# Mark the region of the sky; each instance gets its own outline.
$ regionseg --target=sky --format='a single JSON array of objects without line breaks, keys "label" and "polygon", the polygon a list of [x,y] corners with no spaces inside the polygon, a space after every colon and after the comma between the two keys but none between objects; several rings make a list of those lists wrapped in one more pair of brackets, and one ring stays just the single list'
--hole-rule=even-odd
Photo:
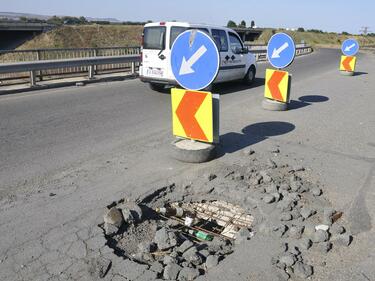
[{"label": "sky", "polygon": [[307,29],[320,29],[326,31],[358,33],[362,26],[369,26],[371,32],[375,32],[375,0],[359,0],[355,1],[341,0],[312,0],[308,1],[300,0],[260,0],[256,1],[248,0],[163,0],[157,1],[153,0],[0,0],[0,12],[16,12],[33,13],[47,15],[60,15],[111,18],[116,18],[122,21],[165,21],[172,20],[221,25],[226,25],[229,19],[238,23],[242,20],[246,21],[249,26],[252,19],[258,27],[277,27],[292,28],[303,27]]}]

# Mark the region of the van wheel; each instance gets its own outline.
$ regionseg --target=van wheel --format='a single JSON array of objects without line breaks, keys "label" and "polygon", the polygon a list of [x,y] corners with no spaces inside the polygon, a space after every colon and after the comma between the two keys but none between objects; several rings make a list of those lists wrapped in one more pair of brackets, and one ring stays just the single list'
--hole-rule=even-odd
[{"label": "van wheel", "polygon": [[165,88],[166,87],[162,84],[153,83],[149,83],[149,86],[151,90],[159,92],[163,92]]},{"label": "van wheel", "polygon": [[243,80],[243,82],[247,85],[252,85],[255,79],[256,71],[255,67],[252,65],[249,69]]}]

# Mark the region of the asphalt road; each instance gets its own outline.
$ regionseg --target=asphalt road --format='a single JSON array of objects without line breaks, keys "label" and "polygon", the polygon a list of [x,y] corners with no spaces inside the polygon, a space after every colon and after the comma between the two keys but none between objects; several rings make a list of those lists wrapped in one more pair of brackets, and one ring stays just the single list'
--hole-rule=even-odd
[{"label": "asphalt road", "polygon": [[[43,177],[82,160],[102,154],[109,150],[147,134],[160,131],[160,129],[168,130],[170,126],[170,96],[151,92],[146,85],[136,80],[123,83],[116,83],[96,85],[91,85],[84,88],[70,88],[1,97],[0,110],[1,127],[0,150],[0,176],[2,180],[1,187],[12,188],[23,184],[27,180]],[[325,50],[304,58],[297,58],[293,66],[289,70],[293,75],[293,80],[302,80],[321,73],[336,66],[338,52],[334,50]],[[265,64],[260,64],[258,70],[258,79],[256,83],[256,88],[246,92],[247,88],[235,83],[220,85],[216,87],[219,93],[226,94],[222,99],[222,105],[223,109],[242,99],[243,95],[234,95],[239,92],[247,95],[254,95],[261,92],[264,81]]]},{"label": "asphalt road", "polygon": [[[311,55],[297,58],[289,70],[293,76],[291,109],[287,112],[266,112],[260,108],[264,87],[264,72],[267,64],[260,64],[258,68],[258,78],[254,86],[249,88],[236,83],[223,84],[215,87],[215,91],[221,94],[221,158],[200,166],[181,163],[170,158],[171,126],[170,97],[168,93],[156,93],[137,80],[92,84],[85,87],[72,87],[0,96],[0,235],[1,239],[0,260],[12,261],[13,267],[1,262],[0,279],[14,275],[21,279],[23,265],[29,262],[27,249],[37,247],[38,242],[53,228],[68,233],[70,228],[89,224],[95,216],[101,215],[101,208],[115,199],[130,193],[141,193],[153,187],[154,183],[167,182],[186,173],[194,174],[201,169],[234,160],[244,147],[251,146],[260,151],[266,151],[277,144],[294,159],[300,159],[318,175],[327,187],[330,200],[340,209],[345,210],[346,218],[359,238],[346,259],[327,265],[326,271],[317,272],[316,278],[322,277],[333,280],[362,280],[358,276],[375,277],[375,273],[371,265],[372,254],[369,248],[375,243],[372,223],[375,213],[374,173],[375,157],[375,123],[374,102],[375,81],[371,77],[375,71],[373,55],[363,53],[359,56],[357,77],[343,77],[338,74],[338,65],[340,54],[338,50],[322,49]],[[277,130],[267,131],[262,122],[280,122]],[[252,132],[258,138],[252,138],[245,132]],[[20,252],[24,256],[23,260],[19,258]],[[333,273],[333,268],[341,273]]]}]

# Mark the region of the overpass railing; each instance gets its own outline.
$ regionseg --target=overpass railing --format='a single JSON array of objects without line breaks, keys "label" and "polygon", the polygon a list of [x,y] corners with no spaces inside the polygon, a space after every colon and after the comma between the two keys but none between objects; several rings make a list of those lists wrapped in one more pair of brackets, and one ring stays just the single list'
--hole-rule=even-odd
[{"label": "overpass railing", "polygon": [[[127,71],[133,73],[137,72],[140,62],[140,47],[110,47],[106,48],[87,48],[65,49],[46,49],[24,50],[0,51],[0,85],[14,84],[15,80],[21,83],[30,81],[32,86],[38,81],[65,77],[80,76],[89,72],[90,79],[96,74],[101,74]],[[266,45],[247,45],[249,49],[256,57],[257,61],[267,61]],[[303,44],[298,44],[296,52],[297,56],[311,53],[313,50],[311,46]],[[117,58],[112,61],[111,58]]]}]

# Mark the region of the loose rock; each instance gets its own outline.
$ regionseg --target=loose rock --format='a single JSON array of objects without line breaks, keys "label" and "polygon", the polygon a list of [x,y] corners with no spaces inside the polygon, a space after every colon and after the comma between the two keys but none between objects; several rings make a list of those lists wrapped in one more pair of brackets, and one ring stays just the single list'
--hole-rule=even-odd
[{"label": "loose rock", "polygon": [[112,224],[106,223],[104,223],[104,231],[107,236],[112,236],[117,234],[119,229],[118,227]]},{"label": "loose rock", "polygon": [[321,230],[319,230],[315,232],[312,238],[312,240],[314,243],[318,243],[325,242],[329,239],[329,235],[327,231]]},{"label": "loose rock", "polygon": [[300,211],[301,216],[305,219],[306,219],[315,214],[316,214],[316,211],[315,210],[308,207],[303,207]]},{"label": "loose rock", "polygon": [[294,265],[296,261],[296,257],[294,255],[290,254],[286,254],[286,255],[281,256],[279,260],[280,263],[286,265],[288,268],[288,266],[292,266]]},{"label": "loose rock", "polygon": [[289,237],[295,239],[299,239],[301,238],[304,227],[302,226],[292,226],[289,231]]},{"label": "loose rock", "polygon": [[333,235],[337,235],[345,233],[345,228],[342,226],[335,224],[333,224],[330,230],[330,231]]},{"label": "loose rock", "polygon": [[280,216],[280,220],[283,221],[290,221],[294,218],[293,217],[291,213],[282,213]]},{"label": "loose rock", "polygon": [[274,202],[275,202],[275,197],[273,195],[267,194],[263,197],[263,200],[265,203],[270,204]]},{"label": "loose rock", "polygon": [[163,275],[164,279],[171,280],[176,280],[178,275],[182,268],[179,265],[175,264],[168,264],[164,269]]},{"label": "loose rock", "polygon": [[184,267],[180,272],[178,276],[178,280],[181,281],[191,281],[197,278],[200,274],[198,269],[194,268],[190,268]]},{"label": "loose rock", "polygon": [[337,239],[335,241],[336,244],[340,246],[346,246],[346,247],[350,245],[352,241],[353,237],[349,234],[343,234],[339,235]]},{"label": "loose rock", "polygon": [[179,251],[177,252],[183,253],[185,252],[189,249],[194,246],[194,243],[189,240],[185,240],[180,246],[177,250]]},{"label": "loose rock", "polygon": [[120,227],[122,225],[123,221],[123,217],[121,211],[116,208],[117,207],[112,207],[112,208],[108,210],[104,216],[104,221],[105,223],[115,225],[116,227]]},{"label": "loose rock", "polygon": [[215,255],[211,255],[207,257],[205,264],[207,269],[213,268],[214,267],[218,265],[219,261],[219,257]]},{"label": "loose rock", "polygon": [[313,270],[312,266],[304,264],[301,262],[297,262],[293,268],[294,268],[294,273],[297,277],[306,279],[307,278],[313,274]]},{"label": "loose rock", "polygon": [[255,151],[254,150],[250,148],[246,148],[243,152],[245,155],[249,156],[255,153]]},{"label": "loose rock", "polygon": [[318,250],[323,254],[325,254],[331,250],[332,248],[332,243],[330,242],[322,242],[317,245]]},{"label": "loose rock", "polygon": [[321,195],[322,194],[322,190],[320,188],[316,187],[315,187],[311,189],[310,188],[310,192],[315,196],[316,196],[316,197]]},{"label": "loose rock", "polygon": [[299,243],[299,248],[303,250],[308,250],[312,245],[312,241],[308,238],[302,238]]},{"label": "loose rock", "polygon": [[162,228],[156,232],[155,236],[154,241],[157,245],[160,250],[165,250],[170,248],[171,246],[172,248],[170,241],[168,233],[166,228],[164,227]]}]

